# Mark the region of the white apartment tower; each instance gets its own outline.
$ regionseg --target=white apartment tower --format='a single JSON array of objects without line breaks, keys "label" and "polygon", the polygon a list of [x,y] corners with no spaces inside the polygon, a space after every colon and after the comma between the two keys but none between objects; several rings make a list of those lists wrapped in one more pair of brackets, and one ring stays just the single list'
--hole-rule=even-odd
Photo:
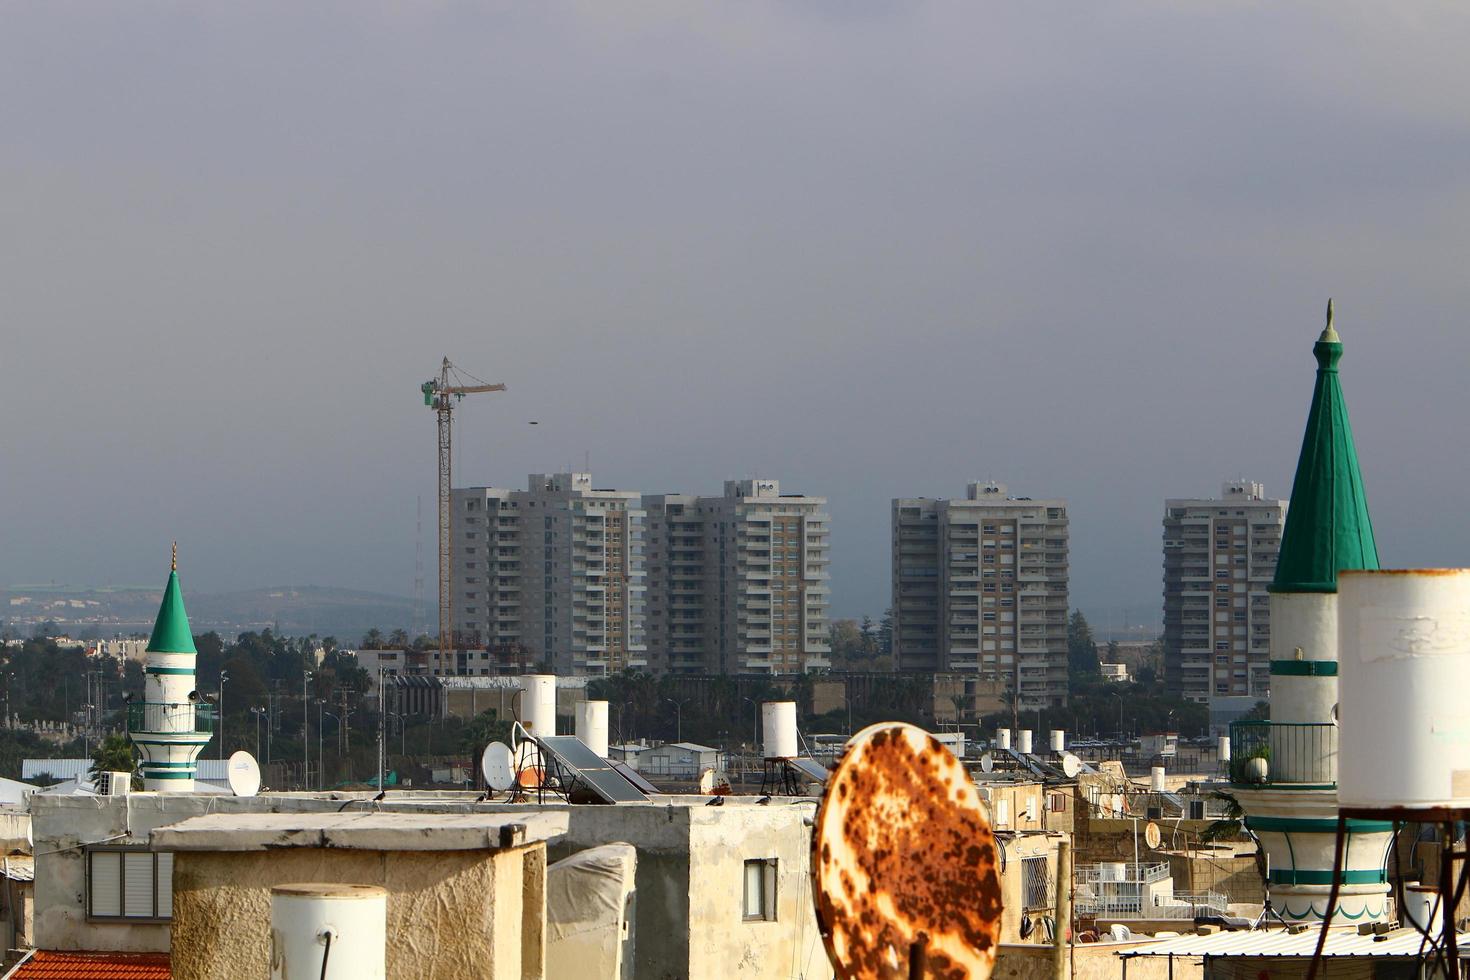
[{"label": "white apartment tower", "polygon": [[646,667],[644,517],[637,492],[592,488],[590,473],[532,474],[525,492],[484,487],[453,490],[455,549],[453,566],[455,629],[461,643],[508,653],[523,648],[531,661],[549,661],[558,674],[601,674]]},{"label": "white apartment tower", "polygon": [[650,658],[658,669],[682,673],[798,673],[829,666],[828,608],[830,599],[828,580],[830,530],[825,498],[780,493],[779,482],[766,479],[726,481],[722,497],[675,494],[647,495],[642,499],[648,525]]},{"label": "white apartment tower", "polygon": [[1067,696],[1068,518],[1065,500],[1010,497],[1004,484],[970,483],[965,499],[906,498],[892,501],[893,644],[900,671],[973,672],[983,679],[1003,679],[1016,692],[1022,709],[1065,705]]},{"label": "white apartment tower", "polygon": [[1219,499],[1168,499],[1163,523],[1164,637],[1165,678],[1169,693],[1206,704],[1212,697],[1247,696],[1266,697],[1270,682],[1270,600],[1267,589],[1275,575],[1287,501],[1267,498],[1261,483],[1240,480],[1225,482]]}]

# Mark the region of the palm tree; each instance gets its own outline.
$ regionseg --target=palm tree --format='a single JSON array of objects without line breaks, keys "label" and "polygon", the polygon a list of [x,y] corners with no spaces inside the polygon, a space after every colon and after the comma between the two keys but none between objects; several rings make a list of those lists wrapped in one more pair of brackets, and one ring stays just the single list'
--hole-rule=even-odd
[{"label": "palm tree", "polygon": [[363,649],[380,649],[382,646],[383,636],[380,630],[375,627],[368,630],[364,636],[362,642]]}]

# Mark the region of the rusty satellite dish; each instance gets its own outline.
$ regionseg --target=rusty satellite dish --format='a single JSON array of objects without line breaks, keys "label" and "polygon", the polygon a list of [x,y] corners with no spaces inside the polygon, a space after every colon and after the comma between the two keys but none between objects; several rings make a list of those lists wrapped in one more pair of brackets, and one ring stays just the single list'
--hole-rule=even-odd
[{"label": "rusty satellite dish", "polygon": [[814,828],[812,867],[818,919],[825,946],[838,978],[885,980],[917,976],[983,980],[992,973],[999,935],[1002,904],[996,844],[978,792],[961,763],[929,733],[906,723],[881,723],[857,733],[827,785]]},{"label": "rusty satellite dish", "polygon": [[1162,841],[1161,829],[1157,823],[1151,821],[1145,825],[1145,842],[1150,849],[1158,849]]}]

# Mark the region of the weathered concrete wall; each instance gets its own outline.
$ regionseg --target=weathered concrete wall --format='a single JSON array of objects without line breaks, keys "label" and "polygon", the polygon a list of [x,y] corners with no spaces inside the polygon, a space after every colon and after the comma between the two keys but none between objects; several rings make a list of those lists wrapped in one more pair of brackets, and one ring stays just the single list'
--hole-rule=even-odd
[{"label": "weathered concrete wall", "polygon": [[1168,857],[1175,892],[1193,893],[1211,891],[1223,894],[1232,904],[1262,904],[1264,900],[1264,885],[1260,876],[1254,854],[1238,856],[1212,853],[1209,849],[1191,852],[1171,853]]},{"label": "weathered concrete wall", "polygon": [[260,852],[181,852],[175,858],[172,969],[175,980],[217,980],[270,974],[270,888],[298,881],[381,885],[388,891],[387,971],[389,976],[440,978],[484,977],[499,980],[522,980],[522,873],[529,853],[545,854],[540,843],[503,851],[448,851],[382,852],[302,848]]},{"label": "weathered concrete wall", "polygon": [[[1000,947],[993,976],[997,980],[1051,980],[1053,948],[1049,946],[1003,944]],[[1123,975],[1123,962],[1116,954],[1120,951],[1138,948],[1140,943],[1109,943],[1105,944],[1076,944],[1069,953],[1072,980],[1119,980]],[[1128,980],[1201,980],[1203,973],[1200,961],[1176,958],[1171,968],[1166,958],[1133,958],[1128,965]]]},{"label": "weathered concrete wall", "polygon": [[[1055,882],[1058,846],[1062,839],[1060,835],[1036,832],[1024,834],[1002,834],[997,839],[998,847],[1005,849],[1001,871],[1002,917],[1000,938],[1002,943],[1033,944],[1043,941],[1044,931],[1036,921],[1039,917],[1054,915]],[[1025,908],[1025,890],[1022,858],[1044,857],[1047,861],[1048,891],[1049,901],[1044,905],[1029,909]],[[1023,938],[1020,931],[1023,917],[1029,915],[1033,921],[1034,930],[1028,938]]]},{"label": "weathered concrete wall", "polygon": [[[814,815],[814,805],[749,807],[735,821],[702,806],[691,810],[691,863],[698,870],[691,879],[690,906],[692,930],[689,966],[691,977],[789,978],[829,978],[833,973],[818,933],[810,877],[810,830],[803,822]],[[771,921],[745,921],[743,916],[744,862],[749,859],[776,859],[776,918]]]}]

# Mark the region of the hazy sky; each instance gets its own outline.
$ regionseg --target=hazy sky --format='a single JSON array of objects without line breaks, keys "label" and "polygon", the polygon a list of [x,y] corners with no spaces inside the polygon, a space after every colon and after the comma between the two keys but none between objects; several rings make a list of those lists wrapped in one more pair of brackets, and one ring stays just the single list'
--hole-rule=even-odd
[{"label": "hazy sky", "polygon": [[1466,433],[1470,279],[1470,8],[1454,3],[690,3],[0,3],[0,582],[160,583],[176,536],[188,589],[214,592],[272,584],[322,584],[411,593],[417,497],[432,535],[435,425],[417,390],[444,356],[511,391],[467,400],[459,416],[457,482],[523,485],[526,473],[591,464],[596,486],[717,493],[724,479],[757,474],[831,499],[834,613],[881,613],[889,594],[889,499],[899,495],[958,496],[969,479],[999,478],[1018,494],[1067,497],[1072,511],[1072,600],[1099,620],[1158,619],[1163,498],[1214,494],[1224,476],[1247,475],[1286,495],[1303,427],[1324,300],[1336,297],[1346,387],[1383,560],[1393,565],[1470,565]]}]

